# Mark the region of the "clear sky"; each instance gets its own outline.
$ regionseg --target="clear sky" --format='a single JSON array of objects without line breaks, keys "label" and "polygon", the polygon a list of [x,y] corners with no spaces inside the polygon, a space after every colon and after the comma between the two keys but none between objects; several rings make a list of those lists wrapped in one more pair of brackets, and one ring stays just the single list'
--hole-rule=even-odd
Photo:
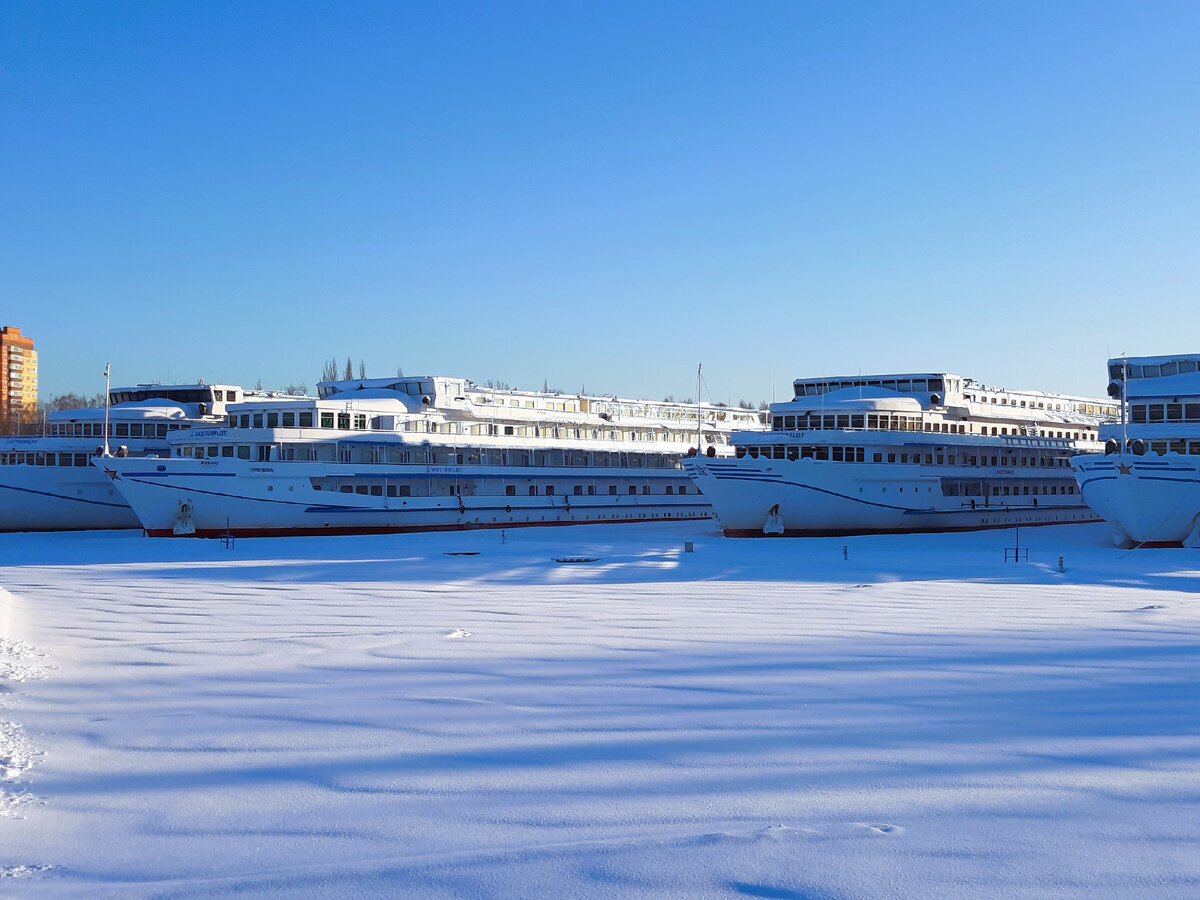
[{"label": "clear sky", "polygon": [[992,384],[1102,394],[1108,355],[1200,351],[1200,2],[695,2],[7,2],[0,4],[0,324],[16,325],[38,342],[42,395],[100,391],[106,360],[118,383],[191,380],[314,386],[326,359],[364,361],[369,375],[432,373],[641,396],[693,396],[699,361],[713,400],[784,396],[793,377],[880,371],[951,370]]}]

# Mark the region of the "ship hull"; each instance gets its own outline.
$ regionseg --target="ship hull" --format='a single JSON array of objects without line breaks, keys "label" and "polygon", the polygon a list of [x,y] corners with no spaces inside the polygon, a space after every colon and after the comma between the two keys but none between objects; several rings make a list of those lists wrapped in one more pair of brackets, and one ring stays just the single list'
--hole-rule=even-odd
[{"label": "ship hull", "polygon": [[67,467],[20,466],[0,466],[0,531],[44,531],[140,528],[138,517],[103,472],[91,466]]},{"label": "ship hull", "polygon": [[[679,495],[673,491],[687,487],[686,475],[677,469],[631,471],[606,469],[524,469],[477,467],[467,471],[391,465],[341,467],[320,462],[251,463],[238,460],[169,460],[140,465],[130,460],[107,460],[102,464],[116,473],[115,483],[150,536],[265,536],[387,533],[699,519],[713,518],[712,507],[693,490]],[[521,495],[504,494],[506,484],[520,485]],[[351,491],[317,489],[315,485],[332,483]],[[528,493],[530,483],[537,485],[538,494]],[[389,497],[392,488],[409,490]],[[605,492],[588,493],[586,489],[602,487]],[[554,494],[546,494],[546,485],[554,485]],[[577,484],[584,493],[572,493]],[[607,493],[610,485],[620,492]]]},{"label": "ship hull", "polygon": [[1098,516],[1083,505],[1078,494],[995,497],[981,493],[978,499],[943,495],[942,478],[989,480],[973,472],[946,470],[935,475],[921,473],[920,467],[865,463],[845,464],[802,459],[794,461],[742,458],[727,460],[688,460],[684,466],[713,505],[724,534],[731,537],[847,535],[875,533],[943,532],[1098,521]]},{"label": "ship hull", "polygon": [[1178,546],[1195,541],[1200,520],[1200,457],[1177,454],[1135,456],[1119,453],[1108,455],[1089,455],[1077,457],[1072,461],[1081,493],[1088,505],[1117,529],[1117,539],[1144,545]]}]

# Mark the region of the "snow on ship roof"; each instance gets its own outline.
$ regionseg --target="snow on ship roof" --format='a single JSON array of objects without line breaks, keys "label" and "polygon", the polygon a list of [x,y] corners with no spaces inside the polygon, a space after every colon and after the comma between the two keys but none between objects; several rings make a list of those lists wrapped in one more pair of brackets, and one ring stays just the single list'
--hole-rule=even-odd
[{"label": "snow on ship roof", "polygon": [[825,408],[834,412],[839,405],[858,406],[864,401],[874,401],[871,406],[880,409],[911,411],[921,411],[922,404],[912,396],[887,389],[874,387],[852,387],[844,388],[818,395],[800,397],[781,403],[772,404],[772,409],[783,407],[794,408]]},{"label": "snow on ship roof", "polygon": [[319,382],[317,386],[322,399],[333,399],[343,394],[349,394],[357,398],[369,396],[394,398],[397,394],[406,395],[405,387],[420,383],[461,385],[463,391],[480,394],[548,398],[568,398],[602,402],[647,405],[695,410],[698,405],[707,410],[727,410],[757,416],[757,411],[706,402],[701,403],[647,398],[621,397],[614,394],[575,393],[551,390],[533,390],[511,387],[488,387],[459,376],[443,376],[423,375],[380,378],[359,378],[344,380]]}]

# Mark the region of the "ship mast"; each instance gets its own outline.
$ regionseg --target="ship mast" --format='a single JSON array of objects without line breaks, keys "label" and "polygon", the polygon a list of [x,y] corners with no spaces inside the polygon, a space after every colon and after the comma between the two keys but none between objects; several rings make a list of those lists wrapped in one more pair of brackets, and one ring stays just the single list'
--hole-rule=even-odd
[{"label": "ship mast", "polygon": [[1127,401],[1128,367],[1127,358],[1123,356],[1122,361],[1122,380],[1120,393],[1122,428],[1122,443],[1121,452],[1125,453],[1128,447],[1127,426]]},{"label": "ship mast", "polygon": [[104,375],[106,380],[105,399],[104,433],[103,456],[110,456],[109,444],[108,440],[109,432],[110,381],[110,363],[106,363]]},{"label": "ship mast", "polygon": [[702,419],[701,398],[702,364],[698,364],[697,377],[697,456],[703,456]]}]

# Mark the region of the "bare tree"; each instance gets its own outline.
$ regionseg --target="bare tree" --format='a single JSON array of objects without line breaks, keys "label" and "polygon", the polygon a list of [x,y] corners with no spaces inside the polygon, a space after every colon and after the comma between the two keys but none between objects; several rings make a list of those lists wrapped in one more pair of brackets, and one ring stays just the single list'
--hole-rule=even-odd
[{"label": "bare tree", "polygon": [[336,358],[333,358],[325,363],[322,370],[321,381],[334,381],[338,380],[338,364]]},{"label": "bare tree", "polygon": [[344,380],[348,381],[354,379],[354,374],[351,357],[347,357],[344,373]]}]

